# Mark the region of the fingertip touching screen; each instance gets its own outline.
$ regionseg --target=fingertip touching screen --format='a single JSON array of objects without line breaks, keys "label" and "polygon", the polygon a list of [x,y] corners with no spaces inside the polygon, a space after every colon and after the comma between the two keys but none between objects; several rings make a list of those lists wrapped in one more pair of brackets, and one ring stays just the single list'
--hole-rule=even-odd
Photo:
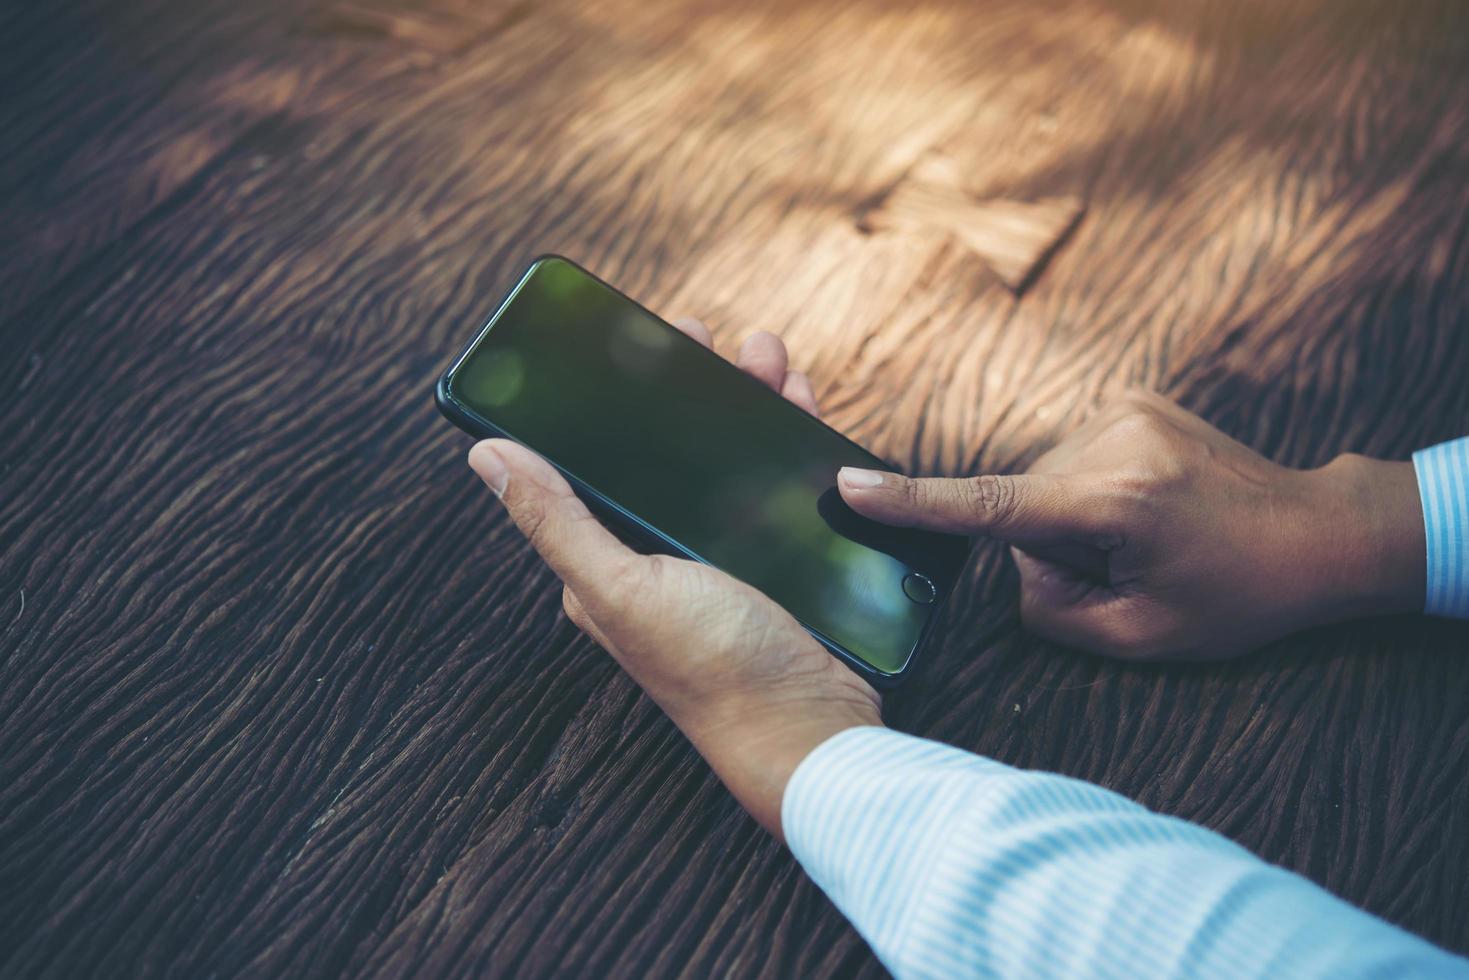
[{"label": "fingertip touching screen", "polygon": [[905,667],[969,551],[965,538],[879,525],[855,514],[842,501],[834,485],[840,466],[888,469],[888,465],[566,259],[538,259],[446,378],[444,389],[457,406],[540,453],[613,506],[655,530],[673,550],[712,564],[768,594],[816,634],[881,674],[894,675]]}]

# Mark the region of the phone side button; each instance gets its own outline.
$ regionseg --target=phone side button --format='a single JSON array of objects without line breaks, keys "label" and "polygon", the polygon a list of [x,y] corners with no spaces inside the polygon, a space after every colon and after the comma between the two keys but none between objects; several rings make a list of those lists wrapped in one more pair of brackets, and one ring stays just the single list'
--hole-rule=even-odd
[{"label": "phone side button", "polygon": [[910,572],[902,579],[902,589],[909,599],[918,604],[931,604],[937,599],[937,590],[935,585],[928,577],[916,572]]}]

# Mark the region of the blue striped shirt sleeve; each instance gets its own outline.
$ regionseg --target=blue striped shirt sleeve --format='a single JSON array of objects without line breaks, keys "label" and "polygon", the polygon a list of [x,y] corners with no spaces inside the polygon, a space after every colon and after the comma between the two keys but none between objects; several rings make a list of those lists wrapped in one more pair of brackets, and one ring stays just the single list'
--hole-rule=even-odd
[{"label": "blue striped shirt sleeve", "polygon": [[1426,535],[1427,583],[1425,610],[1429,614],[1469,619],[1469,436],[1416,452],[1413,457],[1423,511]]},{"label": "blue striped shirt sleeve", "polygon": [[783,829],[794,855],[899,979],[994,976],[1073,977],[1334,977],[1469,976],[1469,963],[1343,902],[1299,876],[1268,864],[1221,836],[1176,818],[1161,816],[1102,788],[1058,775],[1016,770],[944,745],[879,728],[855,728],[832,737],[801,762],[781,804]]}]

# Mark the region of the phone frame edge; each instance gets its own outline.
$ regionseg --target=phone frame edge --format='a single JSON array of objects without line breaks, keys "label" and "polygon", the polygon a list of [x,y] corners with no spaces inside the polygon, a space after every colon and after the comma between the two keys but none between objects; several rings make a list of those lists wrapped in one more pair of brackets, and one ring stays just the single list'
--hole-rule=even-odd
[{"label": "phone frame edge", "polygon": [[[544,253],[536,256],[497,304],[485,322],[439,376],[435,385],[435,404],[442,415],[457,427],[476,438],[502,438],[524,445],[521,441],[460,403],[450,390],[450,382],[455,372],[480,342],[538,266],[549,260],[565,262],[634,304],[659,321],[677,330],[660,316],[604,281],[578,263],[560,254]],[[700,563],[712,568],[718,567],[685,548],[548,459],[548,463],[560,473],[576,493],[600,519],[614,522],[652,550]],[[851,669],[878,689],[886,691],[896,688],[909,676],[921,650],[929,642],[934,627],[953,590],[951,586],[933,605],[933,611],[900,669],[891,673],[880,671],[819,631],[797,618],[797,622],[816,640]],[[870,454],[867,449],[833,428],[837,435]]]}]

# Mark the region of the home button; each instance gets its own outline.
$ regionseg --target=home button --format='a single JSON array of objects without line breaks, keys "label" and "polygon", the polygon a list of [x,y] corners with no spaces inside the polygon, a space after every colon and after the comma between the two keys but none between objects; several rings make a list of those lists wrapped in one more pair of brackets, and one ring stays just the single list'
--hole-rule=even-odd
[{"label": "home button", "polygon": [[925,605],[933,603],[937,597],[937,588],[928,577],[916,572],[910,572],[902,579],[902,589],[909,599],[916,603]]}]

